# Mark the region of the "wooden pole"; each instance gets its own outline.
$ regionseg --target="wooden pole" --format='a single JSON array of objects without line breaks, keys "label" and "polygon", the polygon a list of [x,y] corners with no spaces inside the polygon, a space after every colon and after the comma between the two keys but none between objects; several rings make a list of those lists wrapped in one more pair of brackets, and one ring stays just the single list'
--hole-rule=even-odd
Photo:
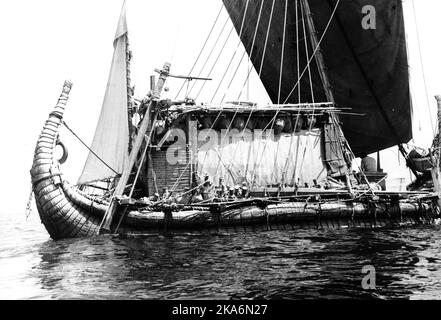
[{"label": "wooden pole", "polygon": [[435,150],[433,155],[434,159],[435,167],[431,169],[431,173],[434,187],[434,191],[438,194],[438,206],[441,210],[441,175],[439,162],[440,160],[440,152],[441,142],[440,138],[441,128],[441,94],[434,97],[437,101],[437,114],[438,130],[438,134],[435,138],[434,145]]},{"label": "wooden pole", "polygon": [[167,78],[169,74],[171,64],[169,63],[165,63],[162,70],[160,71],[160,75],[157,84],[153,93],[153,97],[156,99],[159,99]]},{"label": "wooden pole", "polygon": [[197,126],[196,121],[192,121],[191,116],[192,118],[191,114],[186,116],[187,138],[187,145],[186,147],[188,151],[188,161],[190,161],[190,175],[188,183],[189,183],[188,186],[191,187],[192,180],[193,174],[194,169],[197,163],[197,156],[198,152],[197,143],[197,138],[198,134],[196,124]]},{"label": "wooden pole", "polygon": [[155,89],[156,78],[155,75],[151,75],[150,78],[150,89],[152,93]]},{"label": "wooden pole", "polygon": [[[320,77],[326,97],[329,102],[335,103],[335,99],[332,90],[331,86],[326,69],[325,62],[320,48],[320,44],[317,35],[308,0],[301,0],[301,6],[304,10],[305,16],[307,23],[310,36],[310,41],[313,49],[315,53],[315,60],[317,64]],[[349,164],[344,161],[346,164],[346,173],[345,173],[348,190],[352,194],[352,188],[350,176],[352,174],[350,171]],[[337,139],[337,143],[341,145],[339,146],[343,154],[348,145],[346,139],[343,134],[343,132],[340,127],[341,137],[344,139]],[[333,114],[329,116],[335,119],[333,126],[338,126],[338,115]]]},{"label": "wooden pole", "polygon": [[382,168],[381,170],[381,165],[380,161],[381,161],[380,153],[381,152],[377,151],[377,172],[383,172]]},{"label": "wooden pole", "polygon": [[[165,63],[161,72],[155,89],[153,92],[153,96],[150,101],[141,124],[129,158],[129,162],[125,167],[116,187],[109,207],[105,214],[100,226],[99,233],[103,230],[110,232],[110,227],[114,216],[117,210],[118,204],[115,198],[122,196],[124,192],[131,173],[137,158],[138,154],[147,131],[150,125],[151,114],[153,106],[159,98],[170,70],[170,63]],[[145,142],[149,144],[150,140]]]}]

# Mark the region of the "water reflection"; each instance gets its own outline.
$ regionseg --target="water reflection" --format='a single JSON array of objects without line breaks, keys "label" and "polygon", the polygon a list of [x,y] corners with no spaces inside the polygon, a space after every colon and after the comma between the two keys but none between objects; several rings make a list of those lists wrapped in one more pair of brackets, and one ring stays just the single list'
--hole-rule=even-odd
[{"label": "water reflection", "polygon": [[[42,290],[52,298],[137,299],[239,299],[262,298],[272,299],[339,298],[440,298],[441,286],[441,254],[438,248],[441,242],[440,231],[437,227],[365,230],[357,229],[335,229],[331,230],[301,229],[290,231],[251,233],[210,236],[185,235],[181,236],[159,236],[123,238],[107,236],[103,237],[44,242],[39,248],[38,253],[40,260],[29,275],[38,279]],[[376,270],[376,289],[372,291],[363,290],[361,286],[363,265],[373,265]]]}]

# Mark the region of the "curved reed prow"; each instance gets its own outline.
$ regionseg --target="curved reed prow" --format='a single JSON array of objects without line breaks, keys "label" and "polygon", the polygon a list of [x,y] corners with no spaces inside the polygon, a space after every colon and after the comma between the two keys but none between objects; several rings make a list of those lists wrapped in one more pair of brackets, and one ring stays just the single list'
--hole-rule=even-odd
[{"label": "curved reed prow", "polygon": [[68,98],[69,98],[69,94],[71,90],[73,85],[70,81],[66,80],[64,83],[60,96],[56,105],[54,109],[50,114],[50,118],[54,117],[60,119],[60,121],[63,117]]},{"label": "curved reed prow", "polygon": [[33,185],[34,189],[37,185],[37,184],[49,176],[53,176],[54,166],[53,155],[59,128],[63,117],[64,112],[72,85],[71,81],[65,81],[60,96],[56,105],[46,121],[42,131],[39,137],[35,148],[33,165],[30,171]]},{"label": "curved reed prow", "polygon": [[61,123],[66,105],[72,85],[71,81],[65,81],[60,96],[56,105],[50,113],[40,134],[37,141],[34,153],[33,165],[30,171],[33,191],[35,196],[37,208],[39,212],[42,221],[53,238],[58,236],[58,229],[53,221],[53,217],[58,215],[55,212],[57,207],[56,204],[62,204],[68,202],[64,198],[60,188],[62,180],[58,162],[54,157],[54,150],[57,142],[59,127]]}]

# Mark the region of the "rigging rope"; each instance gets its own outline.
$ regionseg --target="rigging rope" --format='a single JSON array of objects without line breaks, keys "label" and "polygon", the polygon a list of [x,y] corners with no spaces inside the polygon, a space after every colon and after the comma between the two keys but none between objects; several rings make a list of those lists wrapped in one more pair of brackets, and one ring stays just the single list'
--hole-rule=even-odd
[{"label": "rigging rope", "polygon": [[[299,37],[299,29],[298,10],[298,0],[296,0],[295,4],[296,6],[296,44],[297,64],[297,79],[300,79],[300,56]],[[298,86],[298,90],[297,88],[298,94],[298,103],[301,103],[301,86]]]},{"label": "rigging rope", "polygon": [[[263,7],[265,0],[262,0],[256,25],[255,29],[251,48],[249,56],[252,56],[254,50],[254,46],[257,35],[257,32],[259,27],[262,14]],[[246,121],[239,140],[241,140],[243,137],[246,129],[252,116],[254,110],[251,111]],[[253,66],[251,66],[248,72],[247,78],[246,79],[239,94],[238,99],[239,100],[245,86],[248,80],[250,74],[252,70]],[[268,36],[271,24],[272,17],[274,5],[274,0],[273,1],[272,8],[266,35],[266,39],[268,39]],[[237,108],[231,121],[232,124],[236,116],[239,109]],[[262,64],[266,53],[264,48],[262,59]],[[248,165],[247,167],[244,176],[246,180]],[[237,144],[235,154],[237,154],[239,144]],[[204,164],[207,155],[206,153],[204,160]],[[265,41],[265,48],[266,46],[267,41]],[[224,100],[225,94],[222,100]],[[243,55],[242,57],[241,61],[243,59]],[[238,68],[241,65],[239,64]],[[237,68],[236,71],[237,73]],[[251,149],[251,144],[250,147]],[[218,166],[219,168],[219,163]]]},{"label": "rigging rope", "polygon": [[286,29],[287,14],[288,0],[285,0],[285,5],[284,20],[283,29],[282,44],[281,57],[279,75],[279,80],[278,93],[278,97],[277,104],[280,104],[280,100],[281,88],[283,72],[284,54],[285,49]]},{"label": "rigging rope", "polygon": [[[254,32],[253,40],[252,45],[250,52],[250,57],[253,51],[256,37],[260,21],[264,1],[262,1],[259,11],[259,13]],[[221,101],[222,104],[234,79],[243,59],[246,53],[246,48],[244,48],[244,51],[237,67],[233,75]],[[221,143],[220,147],[222,147],[224,141],[228,134],[240,108],[239,105],[236,109],[234,114],[230,122],[225,134],[221,139]],[[241,41],[240,36],[243,30],[242,29],[246,14],[248,8],[246,8],[244,13],[244,17],[242,23],[241,30],[239,36],[239,41]],[[222,161],[218,161],[218,166],[217,164],[216,172],[217,172]],[[243,137],[245,130],[243,130],[240,139],[240,141]],[[219,151],[217,151],[219,156],[220,160],[222,160]],[[250,112],[250,115],[247,121],[247,125],[252,113]],[[239,145],[238,143],[236,147],[236,152]]]},{"label": "rigging rope", "polygon": [[192,160],[191,158],[187,163],[183,170],[182,171],[180,175],[173,185],[170,191],[172,191],[172,192],[176,190],[176,189],[179,185],[179,183],[184,174],[190,165]]},{"label": "rigging rope", "polygon": [[[151,168],[153,180],[156,193],[160,194],[159,193],[157,183],[157,179],[156,172],[153,165],[152,164]],[[148,158],[149,162],[153,164],[153,161],[150,153],[148,153]]]},{"label": "rigging rope", "polygon": [[[301,12],[302,16],[303,32],[305,49],[305,53],[307,58],[309,57],[309,52],[307,40],[306,28],[304,15],[305,15],[304,11],[303,2],[300,2]],[[308,73],[311,97],[313,105],[313,115],[314,117],[315,102],[315,98],[313,85],[312,81],[311,68],[309,63],[307,66]],[[317,70],[319,67],[317,63],[317,65]],[[309,33],[311,33],[311,30],[309,30]]]},{"label": "rigging rope", "polygon": [[132,187],[129,194],[129,198],[131,198],[134,192],[136,184],[138,180],[140,172],[143,166],[144,160],[147,153],[148,148],[150,147],[151,141],[154,135],[155,131],[155,123],[157,119],[158,114],[156,113],[153,118],[151,124],[151,129],[148,136],[145,144],[146,144],[141,157],[137,170],[134,180],[132,184]]},{"label": "rigging rope", "polygon": [[[295,3],[296,11],[295,9],[296,23],[296,43],[297,75],[298,79],[300,76],[300,63],[299,58],[300,54],[299,45],[299,25],[298,20],[299,22],[298,15],[298,0],[296,0]],[[287,171],[292,152],[292,146],[294,139],[295,135],[294,134],[291,136],[291,140],[287,159],[286,160],[284,168],[282,172],[282,183],[284,182],[287,174]],[[300,114],[300,108],[297,114],[297,115],[293,131],[294,132],[296,131]],[[298,103],[301,103],[301,98],[300,85],[298,88]],[[296,168],[297,162],[296,160],[294,170],[294,175]],[[296,144],[299,144],[299,140],[298,143]],[[298,154],[298,152],[295,153]]]},{"label": "rigging rope", "polygon": [[317,45],[313,52],[313,53],[310,59],[308,60],[307,65],[303,70],[301,74],[296,83],[288,95],[284,102],[286,104],[291,95],[299,84],[300,79],[302,78],[308,67],[314,58],[316,54],[320,47],[320,45],[324,38],[336,12],[341,0],[338,0],[333,10],[329,20]]},{"label": "rigging rope", "polygon": [[[262,0],[256,25],[254,32],[253,39],[249,56],[250,57],[253,55],[255,42],[257,36],[257,32],[259,27],[262,14],[263,7],[265,0]],[[240,100],[243,90],[248,82],[251,71],[254,68],[252,64],[249,68],[247,76],[239,94],[237,100]],[[252,109],[245,123],[244,128],[239,139],[239,142],[244,137],[245,131],[248,125],[254,110]],[[238,143],[235,150],[235,154],[237,154],[239,146],[239,144]],[[233,121],[237,114],[237,108],[232,120]],[[245,171],[244,176],[246,180],[246,172]],[[270,25],[269,23],[268,27],[269,29]],[[262,58],[263,59],[264,55]],[[248,65],[247,68],[248,70]]]},{"label": "rigging rope", "polygon": [[[360,72],[363,77],[370,92],[375,101],[379,111],[390,130],[395,139],[399,149],[403,156],[406,160],[406,164],[408,161],[408,157],[406,151],[402,145],[400,137],[395,127],[392,123],[390,118],[382,104],[377,94],[370,81],[365,69],[362,64],[356,53],[354,48],[344,27],[342,22],[336,14],[336,25],[341,32],[347,46],[351,53],[355,63],[356,63]],[[334,8],[334,13],[338,6],[339,2],[334,6],[331,0],[326,0],[330,8]],[[416,170],[411,168],[412,171],[417,178],[418,176]]]},{"label": "rigging rope", "polygon": [[61,120],[62,124],[81,142],[91,153],[107,167],[112,171],[118,176],[121,175],[111,167],[100,157],[79,137],[66,123],[64,120]]},{"label": "rigging rope", "polygon": [[[413,106],[412,108],[412,116],[416,116],[418,120],[418,131],[422,132],[421,131],[422,129],[421,122],[421,117],[420,117],[418,112],[414,112]],[[413,82],[411,77],[409,77],[409,83],[410,93],[413,98],[415,96],[414,91]],[[412,138],[411,142],[415,143],[415,139],[413,135]]]},{"label": "rigging rope", "polygon": [[[186,195],[190,193],[191,193],[199,188],[205,184],[205,181],[203,182],[191,189],[180,194],[181,196]],[[152,204],[151,206],[155,206],[163,203],[168,199],[162,199]]]},{"label": "rigging rope", "polygon": [[[230,30],[227,37],[224,42],[222,47],[208,74],[206,77],[209,78],[215,67],[216,66],[219,59],[222,54],[229,39],[231,35],[233,30],[234,30],[234,26],[231,26]],[[207,82],[207,80],[203,81],[202,85],[197,94],[195,98],[195,100],[198,98],[204,87]],[[194,87],[195,83],[190,90],[190,93]],[[226,22],[227,22],[229,18],[227,18]]]},{"label": "rigging rope", "polygon": [[[250,67],[250,60],[253,54],[255,42],[259,25],[260,23],[262,11],[264,3],[265,0],[262,0],[261,5],[259,11],[258,17],[252,43],[248,61],[248,65],[247,67],[248,71],[247,76],[241,89],[237,99],[239,101],[243,91],[246,85],[249,85],[249,78],[250,74],[253,69],[253,65],[252,63]],[[247,101],[248,99],[248,91],[247,93]],[[247,90],[249,90],[248,87]]]},{"label": "rigging rope", "polygon": [[[306,57],[309,61],[309,53],[307,39],[305,20],[305,15],[303,2],[301,0],[300,4],[302,20],[305,51]],[[309,82],[312,102],[315,103],[314,91],[313,88],[311,72],[310,64],[308,64],[307,67],[309,78]],[[303,166],[306,155],[307,147],[308,149],[310,139],[307,139],[304,149],[302,158],[299,171],[300,173],[302,170]],[[312,132],[313,118],[315,114],[315,105],[313,105],[312,117],[308,130],[308,132]],[[318,64],[317,63],[317,68],[319,68]],[[311,33],[311,30],[309,30],[309,33]]]},{"label": "rigging rope", "polygon": [[[275,122],[277,116],[280,110],[280,106],[276,111],[276,113],[273,118],[269,121],[262,131],[259,138],[261,138],[266,130],[270,124],[271,123],[270,133],[272,132]],[[255,173],[258,161],[258,156],[255,161],[253,166],[251,184],[251,188],[253,188],[254,184],[254,180],[256,176],[256,174]],[[266,140],[263,151],[260,154],[260,159],[259,164],[260,164],[263,158],[263,153],[264,155],[267,145],[268,145],[269,137],[268,138],[266,133],[265,136]],[[259,154],[260,147],[260,143],[259,142],[257,153]]]},{"label": "rigging rope", "polygon": [[[229,17],[227,17],[213,45],[211,50],[202,66],[197,76],[198,77],[200,77],[208,62],[217,46],[218,43],[226,27],[229,20]],[[193,82],[193,83],[190,89],[187,94],[188,95],[189,95],[196,85],[197,82]],[[229,34],[227,38],[227,41],[233,29],[233,27],[231,27]],[[221,49],[220,53],[222,52],[224,47],[225,47],[226,42],[225,42]],[[204,83],[208,81],[204,80]],[[211,71],[209,75],[208,78],[211,74]],[[218,56],[217,60],[220,57]]]},{"label": "rigging rope", "polygon": [[28,200],[25,211],[26,220],[28,220],[29,217],[32,213],[32,202],[34,198],[34,191],[32,181],[30,184],[30,189],[31,189]]},{"label": "rigging rope", "polygon": [[[262,56],[262,58],[259,70],[259,78],[260,78],[266,53],[266,49],[268,40],[269,34],[271,28],[271,24],[274,10],[275,0],[273,0],[267,29],[266,33],[266,37],[263,51]],[[248,125],[252,115],[253,111],[252,109],[247,120],[244,126],[245,129]],[[260,10],[259,19],[260,19],[261,12]],[[264,1],[265,0],[262,0],[262,6]],[[241,139],[243,137],[243,133],[242,135]]]},{"label": "rigging rope", "polygon": [[[234,80],[237,73],[242,62],[244,57],[245,57],[246,51],[244,48],[244,52],[243,52],[240,60],[236,68],[230,81],[228,85],[220,102],[221,103],[223,102],[230,88],[233,81]],[[211,103],[213,101],[212,99]],[[214,100],[214,95],[213,98]]]},{"label": "rigging rope", "polygon": [[[299,32],[298,23],[298,4],[297,0],[295,1],[296,8],[296,41],[297,63],[297,74],[299,78],[300,66],[299,58],[300,56],[300,51],[299,37],[298,30]],[[301,2],[301,9],[303,32],[304,40],[305,44],[306,58],[309,59],[309,52],[306,37],[306,29],[303,11],[303,6]],[[297,170],[297,164],[300,142],[300,138],[298,137],[296,152],[295,164],[292,181],[295,183],[297,171],[301,172],[301,169],[303,165],[303,159],[299,170]],[[290,156],[292,152],[292,144],[294,137],[292,134],[291,141],[288,155],[282,174],[282,180],[283,182],[287,173],[288,163]],[[308,67],[309,79],[312,101],[314,104],[315,102],[311,74],[309,66]],[[300,114],[300,109],[297,114],[294,131],[297,127]],[[307,138],[307,142],[305,146],[304,155],[305,156],[309,141]],[[300,87],[299,85],[298,90],[299,98],[298,96],[299,104],[301,99],[300,91]],[[314,117],[315,106],[313,104],[313,115]],[[309,131],[310,132],[312,128],[312,122]],[[274,168],[276,165],[276,160],[274,163]],[[276,147],[279,148],[279,143]]]},{"label": "rigging rope", "polygon": [[241,38],[243,30],[244,24],[246,17],[247,12],[250,0],[247,0],[242,20],[239,34],[239,38],[238,43],[236,48],[222,77],[221,80],[218,85],[211,100],[211,102],[213,101],[230,67],[236,55],[241,43]]},{"label": "rigging rope", "polygon": [[[297,79],[300,79],[300,56],[299,33],[299,18],[298,1],[296,0],[295,4],[296,6],[296,42],[297,64]],[[300,139],[297,139],[297,146],[296,150],[295,163],[293,175],[291,180],[295,185],[296,176],[297,162],[299,154]],[[288,166],[288,162],[291,156],[292,150],[292,143],[294,139],[294,134],[291,138],[291,143],[289,149],[288,157],[286,161],[283,173],[282,180],[283,182],[285,179],[285,175],[289,173],[287,172]],[[300,116],[300,109],[297,113],[296,121],[294,127],[294,132],[296,131]],[[298,94],[298,103],[301,103],[301,86],[298,86],[297,90]],[[302,13],[303,29],[305,34],[305,24]],[[307,50],[306,56],[308,58],[309,54]],[[304,37],[306,42],[306,34]],[[312,86],[311,89],[312,92]],[[307,49],[307,45],[306,48]]]},{"label": "rigging rope", "polygon": [[[350,156],[354,159],[355,159],[355,155],[352,150],[344,135],[340,125],[338,123],[334,116],[332,116],[331,119],[337,129],[339,134],[337,136],[338,143],[342,146],[345,145],[347,150],[349,151]],[[375,191],[371,188],[370,183],[361,167],[357,165],[358,169],[365,181],[368,186],[369,189],[374,196],[375,196]]]},{"label": "rigging rope", "polygon": [[[283,67],[284,61],[285,44],[286,34],[287,15],[288,7],[288,0],[285,0],[285,8],[284,17],[283,32],[282,43],[281,58],[280,63],[279,78],[278,93],[278,97],[277,104],[280,104],[280,98],[282,83],[283,72],[284,66]],[[277,142],[276,152],[275,154],[273,166],[273,175],[276,175],[277,157],[279,151],[280,143],[280,138]]]},{"label": "rigging rope", "polygon": [[[241,37],[247,11],[249,2],[249,0],[247,0],[246,6],[244,11],[244,15],[242,19],[241,28],[239,34],[239,41],[238,45],[228,66],[227,69],[224,74],[221,81],[222,82],[230,65],[231,65],[233,59],[236,54],[241,42]],[[218,56],[213,66],[210,71],[210,75],[213,70],[225,46],[225,45],[229,38],[233,29],[234,29],[234,22],[233,25],[221,51]],[[223,110],[223,106],[221,104],[221,109],[218,113],[215,119],[209,129],[211,131],[219,118]],[[202,172],[205,165],[206,160],[208,153],[209,152],[206,152],[202,164],[200,171]],[[206,80],[198,93],[197,98],[201,92],[204,87]],[[219,88],[221,83],[220,83],[216,90],[215,94],[212,99],[213,100]],[[236,109],[236,114],[238,110],[239,109]],[[230,125],[233,122],[231,121]]]},{"label": "rigging rope", "polygon": [[[271,122],[270,132],[272,131],[278,114],[280,113],[281,106],[278,102],[278,107],[275,114],[271,120],[267,124],[259,136],[262,137],[263,133],[268,127]],[[269,30],[271,23],[274,7],[274,0],[273,1],[269,25],[268,30],[265,42],[264,51],[265,53],[266,49],[269,33]],[[284,52],[285,40],[283,40],[282,50],[281,55],[281,59],[280,78],[281,80],[281,76],[283,67],[283,58]],[[285,16],[283,29],[284,31],[283,37],[285,38],[286,28],[287,4],[287,0],[285,3]],[[251,178],[252,188],[254,186],[255,172],[256,167],[258,158],[254,162],[253,169],[252,180]],[[259,163],[263,160],[263,153],[265,152],[268,142],[268,138],[264,146],[264,150],[262,151]],[[265,54],[264,55],[261,64],[259,72],[259,78],[263,68],[263,62]],[[279,94],[278,101],[280,98],[280,92],[281,84],[279,81]],[[260,148],[260,144],[258,145],[258,152]]]},{"label": "rigging rope", "polygon": [[262,59],[259,70],[259,79],[260,77],[262,72],[264,60],[266,54],[266,50],[269,36],[269,32],[271,28],[271,26],[273,15],[275,3],[275,0],[273,0],[271,9],[269,21],[267,31],[264,45],[264,49]]},{"label": "rigging rope", "polygon": [[[262,72],[265,55],[268,40],[269,32],[271,24],[274,8],[274,6],[275,0],[273,0],[273,2],[271,10],[270,20],[268,26],[267,34],[266,36],[264,48],[264,52],[259,70],[259,76],[260,76]],[[267,124],[260,135],[262,137],[263,133],[268,127],[271,123],[271,129],[269,130],[272,130],[274,126],[276,118],[280,111],[280,106],[279,106],[274,116],[273,117]],[[307,67],[306,67],[299,79],[303,76],[309,66],[310,62],[311,62],[313,57],[317,51],[317,47],[314,53],[314,54],[308,63]],[[256,160],[254,163],[254,168],[253,172],[254,172],[258,162],[256,158]],[[252,183],[254,184],[254,176],[256,175],[253,175]],[[266,143],[264,147],[264,151],[266,149],[267,143]],[[298,119],[296,119],[296,126],[297,128],[297,123]],[[259,162],[263,159],[261,158]],[[259,144],[259,148],[260,150],[260,146]],[[247,123],[249,120],[248,118]],[[335,9],[334,12],[335,14]],[[329,22],[328,25],[329,27]]]},{"label": "rigging rope", "polygon": [[414,2],[414,0],[412,0],[413,13],[415,24],[416,33],[419,52],[420,63],[421,67],[423,80],[425,91],[427,106],[433,135],[434,137],[436,133],[432,116],[430,105],[428,92],[425,73],[424,65],[422,55],[420,39],[419,32],[418,24],[415,7]]},{"label": "rigging rope", "polygon": [[[214,22],[206,39],[194,63],[188,74],[189,78],[191,75],[191,74],[193,71],[203,52],[208,41],[209,40],[214,29],[221,14],[224,7],[224,3],[222,1],[222,4]],[[185,80],[176,95],[175,100],[177,99],[180,93],[184,87],[185,85]]]}]

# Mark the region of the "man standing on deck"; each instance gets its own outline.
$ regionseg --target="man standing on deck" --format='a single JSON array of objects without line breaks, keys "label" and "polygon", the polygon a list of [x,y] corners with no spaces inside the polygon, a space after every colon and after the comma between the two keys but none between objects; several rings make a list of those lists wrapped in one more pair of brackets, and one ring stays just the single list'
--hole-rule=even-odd
[{"label": "man standing on deck", "polygon": [[376,160],[372,157],[368,156],[366,153],[362,153],[360,156],[361,160],[361,167],[360,169],[364,172],[371,172],[369,173],[377,172],[377,167]]}]

